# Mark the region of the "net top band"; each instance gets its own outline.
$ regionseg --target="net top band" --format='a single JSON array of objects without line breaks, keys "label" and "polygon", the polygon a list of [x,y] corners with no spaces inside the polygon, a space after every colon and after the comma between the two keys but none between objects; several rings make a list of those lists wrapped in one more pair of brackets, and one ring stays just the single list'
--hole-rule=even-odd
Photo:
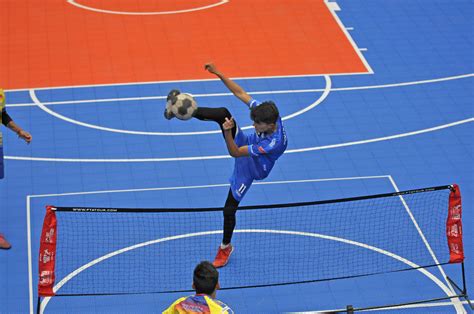
[{"label": "net top band", "polygon": [[[305,202],[262,205],[241,206],[238,210],[270,209],[277,208],[296,207],[318,205],[356,201],[379,198],[400,196],[412,194],[429,192],[448,189],[453,190],[455,186],[451,185],[446,185],[440,186],[419,189],[408,190],[397,192],[362,196],[336,199]],[[95,207],[65,207],[47,206],[51,210],[61,212],[93,213],[159,213],[182,212],[199,212],[222,211],[222,207],[194,208],[117,208]]]}]

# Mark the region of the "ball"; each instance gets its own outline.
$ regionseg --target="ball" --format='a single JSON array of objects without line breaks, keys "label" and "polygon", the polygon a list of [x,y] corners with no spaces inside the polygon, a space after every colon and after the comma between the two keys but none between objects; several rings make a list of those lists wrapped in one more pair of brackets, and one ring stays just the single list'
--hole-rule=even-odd
[{"label": "ball", "polygon": [[175,117],[181,120],[187,120],[191,119],[193,115],[197,108],[197,104],[192,95],[185,93],[180,93],[168,99],[167,103],[167,107]]}]

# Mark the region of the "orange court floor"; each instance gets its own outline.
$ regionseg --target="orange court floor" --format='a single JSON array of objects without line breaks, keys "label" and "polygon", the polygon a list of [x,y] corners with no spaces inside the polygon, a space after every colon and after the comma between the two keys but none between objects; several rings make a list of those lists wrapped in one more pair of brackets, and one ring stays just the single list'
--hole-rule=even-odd
[{"label": "orange court floor", "polygon": [[[79,7],[66,0],[23,1],[2,0],[0,15],[0,56],[3,88],[8,89],[107,84],[139,82],[212,79],[201,67],[205,62],[212,61],[232,77],[261,77],[361,73],[369,72],[355,48],[325,1],[303,0],[294,1],[273,0],[270,7],[266,1],[244,0],[221,1],[215,0],[166,1],[122,0],[99,1],[87,0],[73,0]],[[192,9],[206,6],[210,8],[192,11]],[[133,13],[151,13],[146,15],[137,15]],[[159,11],[167,14],[151,14]]]}]

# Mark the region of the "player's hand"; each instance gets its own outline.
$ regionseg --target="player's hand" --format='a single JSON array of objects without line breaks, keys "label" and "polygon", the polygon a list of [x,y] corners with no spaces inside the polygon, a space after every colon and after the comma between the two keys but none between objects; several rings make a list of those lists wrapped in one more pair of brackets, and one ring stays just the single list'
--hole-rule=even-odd
[{"label": "player's hand", "polygon": [[211,73],[217,75],[218,73],[217,67],[211,62],[207,63],[206,63],[204,67],[205,69],[206,70]]},{"label": "player's hand", "polygon": [[24,140],[29,144],[31,142],[32,138],[31,134],[26,131],[22,130],[21,130],[17,133],[18,135],[18,137]]},{"label": "player's hand", "polygon": [[225,118],[225,121],[222,126],[225,131],[230,131],[235,125],[235,123],[232,116],[229,120],[229,118]]}]

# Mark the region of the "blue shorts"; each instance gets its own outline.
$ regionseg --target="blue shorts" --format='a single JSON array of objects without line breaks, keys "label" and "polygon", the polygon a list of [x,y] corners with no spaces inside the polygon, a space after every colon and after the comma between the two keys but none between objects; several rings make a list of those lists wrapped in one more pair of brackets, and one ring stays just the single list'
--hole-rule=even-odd
[{"label": "blue shorts", "polygon": [[3,154],[3,148],[4,147],[0,146],[0,179],[4,178],[4,163],[3,159],[4,161]]},{"label": "blue shorts", "polygon": [[[250,187],[254,180],[254,178],[250,170],[252,161],[250,157],[241,157],[239,158],[235,158],[234,169],[232,175],[229,180],[230,182],[232,194],[235,199],[240,202]],[[235,136],[234,141],[238,147],[244,146],[249,144],[247,135],[237,126],[237,132]]]}]

